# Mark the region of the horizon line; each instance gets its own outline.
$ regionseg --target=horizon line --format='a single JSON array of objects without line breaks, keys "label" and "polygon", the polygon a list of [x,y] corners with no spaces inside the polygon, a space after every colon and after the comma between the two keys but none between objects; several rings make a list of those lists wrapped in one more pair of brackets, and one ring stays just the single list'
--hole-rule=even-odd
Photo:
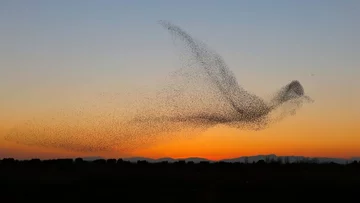
[{"label": "horizon line", "polygon": [[4,157],[0,157],[0,160],[6,159],[23,160],[27,160],[38,159],[42,160],[71,159],[75,159],[79,158],[86,159],[106,159],[104,160],[113,159],[117,159],[115,160],[124,159],[122,160],[131,159],[146,159],[156,161],[162,159],[182,160],[191,159],[202,159],[208,161],[217,162],[225,160],[239,159],[242,158],[263,157],[267,158],[265,157],[287,158],[285,157],[312,159],[328,159],[347,160],[360,159],[360,156],[354,156],[345,158],[343,157],[337,157],[315,156],[293,155],[286,155],[266,154],[256,154],[258,155],[240,156],[217,159],[211,159],[203,157],[197,156],[179,157],[175,157],[165,156],[156,158],[143,156],[134,156],[116,157],[108,158],[101,156],[74,156],[68,157],[46,158],[40,158],[35,156],[32,158],[24,158]]}]

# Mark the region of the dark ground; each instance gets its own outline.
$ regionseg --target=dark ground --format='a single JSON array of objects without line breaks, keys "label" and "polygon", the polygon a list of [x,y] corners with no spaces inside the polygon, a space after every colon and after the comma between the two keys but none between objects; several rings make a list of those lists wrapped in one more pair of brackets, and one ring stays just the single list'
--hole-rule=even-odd
[{"label": "dark ground", "polygon": [[74,161],[70,159],[41,161],[36,159],[29,161],[19,161],[11,159],[3,159],[0,163],[0,173],[1,195],[2,199],[13,200],[10,202],[24,202],[19,200],[24,200],[28,201],[39,200],[63,201],[79,199],[83,201],[95,200],[125,202],[141,201],[158,202],[237,202],[250,198],[252,200],[273,198],[280,200],[288,196],[293,200],[304,199],[311,200],[316,195],[323,200],[341,197],[342,201],[351,197],[356,202],[360,202],[360,163],[355,162],[344,165],[331,163],[327,164],[309,163],[292,163],[284,164],[276,162],[268,163],[261,161],[249,164],[237,163],[186,163],[181,161],[174,163],[150,163],[144,162],[132,163],[120,160],[99,160],[88,162],[78,159]]}]

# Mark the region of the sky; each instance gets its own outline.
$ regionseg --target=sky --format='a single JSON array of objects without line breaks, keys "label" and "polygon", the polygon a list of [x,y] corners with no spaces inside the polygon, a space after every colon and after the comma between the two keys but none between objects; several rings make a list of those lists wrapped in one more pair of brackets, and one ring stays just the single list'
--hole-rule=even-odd
[{"label": "sky", "polygon": [[[360,2],[355,0],[337,1],[333,0],[311,1],[259,1],[215,1],[209,0],[185,1],[119,1],[71,0],[55,1],[35,0],[31,1],[1,0],[0,8],[0,157],[30,158],[35,157],[91,156],[98,155],[106,157],[136,156],[157,157],[202,157],[214,159],[263,154],[345,157],[360,157],[360,152],[360,21]],[[127,154],[119,152],[75,152],[59,149],[22,145],[2,139],[16,125],[38,115],[56,115],[51,112],[70,109],[96,102],[101,108],[94,108],[90,111],[98,111],[113,109],[127,109],[134,99],[138,99],[138,95],[145,95],[160,86],[169,73],[180,68],[179,58],[169,35],[158,23],[159,20],[167,20],[181,27],[194,37],[204,42],[222,56],[240,83],[244,88],[263,97],[293,80],[299,80],[304,87],[305,91],[315,102],[301,108],[296,114],[264,130],[258,131],[246,131],[222,126],[214,127],[191,138],[170,140],[141,148]]]}]

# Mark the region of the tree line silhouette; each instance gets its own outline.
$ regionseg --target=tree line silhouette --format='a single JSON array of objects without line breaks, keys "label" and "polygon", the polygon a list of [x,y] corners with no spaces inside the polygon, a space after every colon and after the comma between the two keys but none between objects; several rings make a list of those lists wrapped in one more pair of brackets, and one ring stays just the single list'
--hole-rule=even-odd
[{"label": "tree line silhouette", "polygon": [[[45,188],[44,185],[63,185],[62,189],[77,188],[71,192],[77,194],[87,190],[85,197],[92,199],[100,195],[102,199],[107,194],[121,194],[122,198],[128,198],[146,200],[155,198],[157,202],[193,202],[223,202],[231,201],[237,193],[245,195],[255,191],[258,192],[263,191],[298,195],[303,191],[307,191],[303,195],[311,193],[329,195],[337,194],[341,191],[346,191],[346,197],[357,194],[360,184],[360,163],[354,161],[346,164],[326,163],[320,163],[315,159],[306,159],[291,163],[286,158],[274,160],[268,159],[251,162],[245,159],[243,163],[212,162],[202,161],[198,163],[182,160],[171,163],[166,161],[154,163],[143,161],[132,162],[121,159],[99,159],[91,161],[86,161],[81,158],[45,160],[36,159],[26,160],[16,160],[12,158],[0,159],[0,184],[7,187],[9,192],[18,191],[30,191],[35,188]],[[55,194],[61,199],[67,195]],[[59,192],[57,188],[48,193]]]}]

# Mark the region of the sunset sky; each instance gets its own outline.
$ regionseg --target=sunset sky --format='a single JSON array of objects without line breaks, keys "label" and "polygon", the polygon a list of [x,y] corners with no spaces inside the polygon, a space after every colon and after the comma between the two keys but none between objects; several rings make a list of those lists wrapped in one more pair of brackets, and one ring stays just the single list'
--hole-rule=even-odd
[{"label": "sunset sky", "polygon": [[[109,1],[72,1],[68,0],[58,1],[26,1],[2,0],[0,7],[0,157],[35,158],[90,156],[119,157],[131,156],[160,157],[202,157],[216,159],[263,154],[317,156],[322,157],[360,157],[360,1],[353,0],[339,1],[332,0],[314,1],[216,1],[210,0],[188,1]],[[158,20],[167,20],[181,27],[197,39],[201,40],[221,55],[242,86],[251,92],[264,97],[293,80],[299,80],[304,87],[305,91],[316,102],[305,105],[294,115],[261,131],[253,131],[217,126],[192,136],[182,136],[142,147],[128,153],[117,152],[75,152],[59,149],[25,145],[7,141],[3,138],[15,127],[34,117],[49,118],[58,117],[57,111],[71,116],[73,109],[85,108],[90,113],[105,115],[107,111],[120,113],[115,116],[122,119],[134,103],[158,88],[171,72],[181,67],[179,57],[168,33],[157,24]],[[74,116],[70,119],[80,119]]]}]

